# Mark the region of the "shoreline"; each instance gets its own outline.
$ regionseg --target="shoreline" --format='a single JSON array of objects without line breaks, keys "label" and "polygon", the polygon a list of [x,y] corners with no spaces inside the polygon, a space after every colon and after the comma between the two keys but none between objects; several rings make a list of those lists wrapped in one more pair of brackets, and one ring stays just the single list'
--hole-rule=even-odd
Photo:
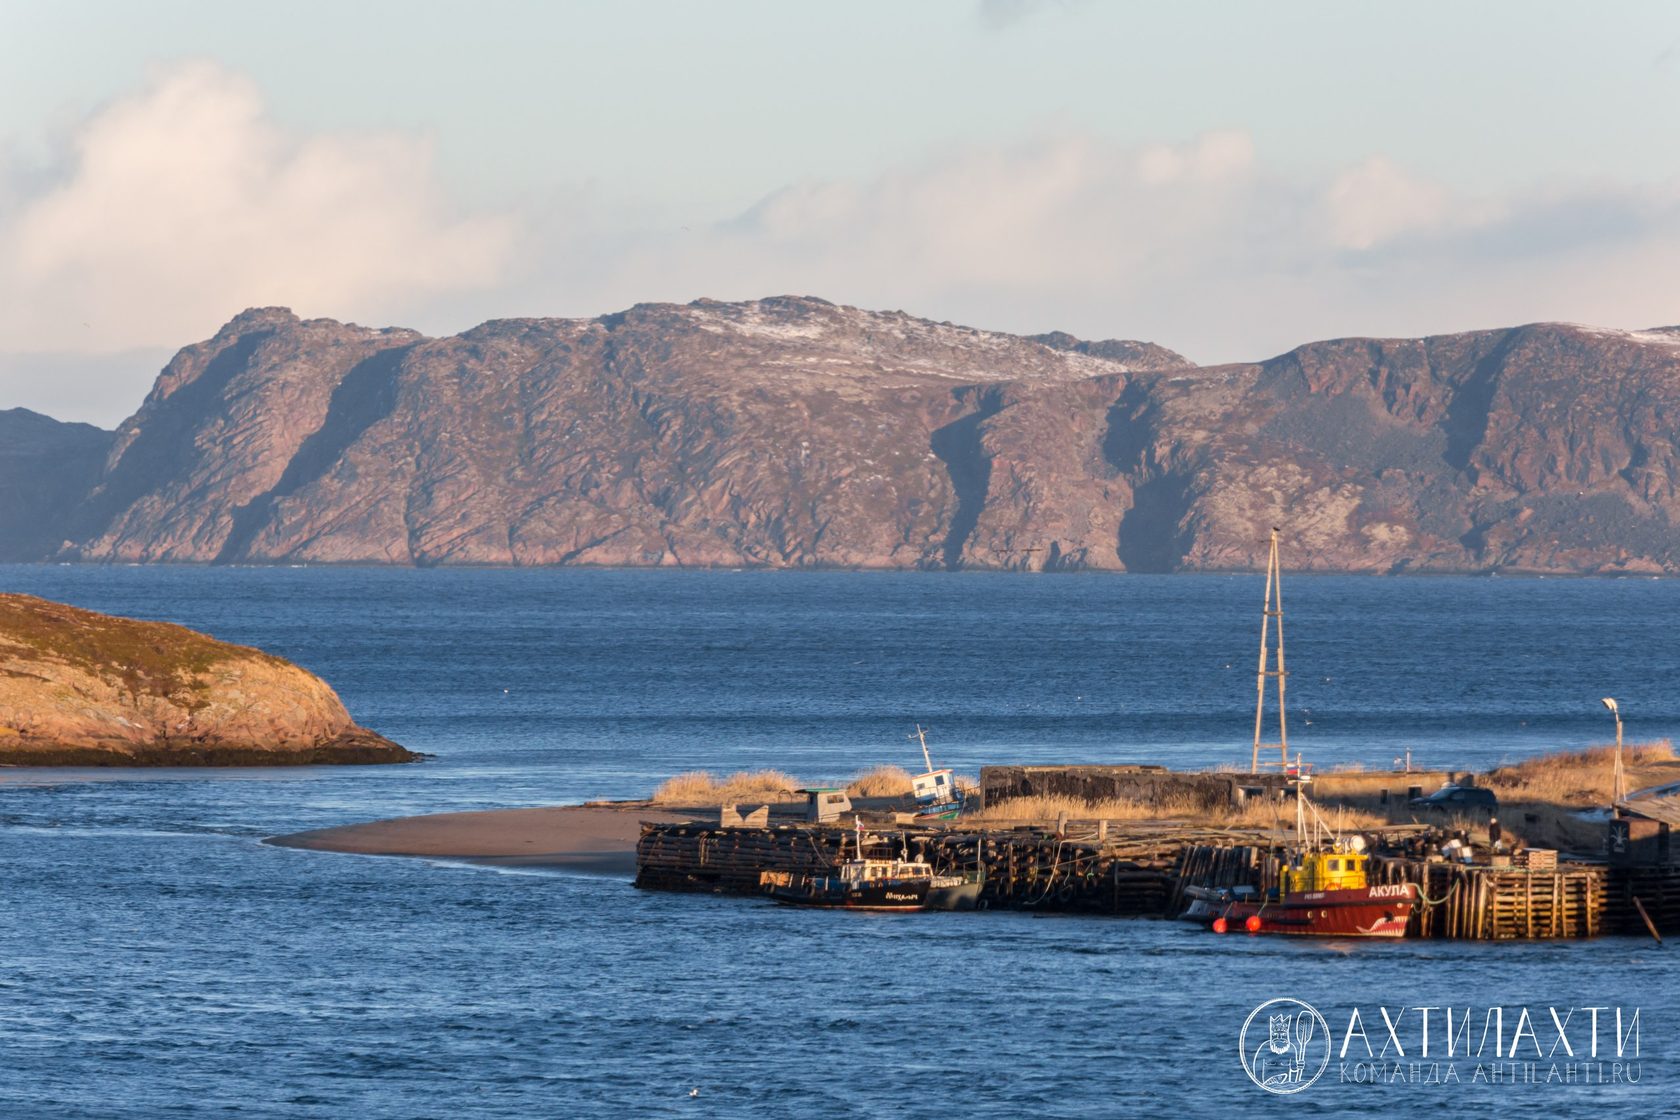
[{"label": "shoreline", "polygon": [[678,823],[697,819],[692,812],[657,809],[641,801],[611,805],[598,804],[482,810],[392,818],[267,837],[262,842],[277,847],[348,854],[456,860],[489,866],[551,868],[630,878],[636,871],[635,853],[643,822]]},{"label": "shoreline", "polygon": [[276,749],[244,745],[224,745],[152,743],[135,746],[125,744],[110,747],[30,741],[0,746],[0,767],[19,770],[88,769],[136,769],[159,770],[175,768],[226,769],[320,766],[403,765],[425,761],[430,755],[409,750],[372,732],[345,735],[308,747]]}]

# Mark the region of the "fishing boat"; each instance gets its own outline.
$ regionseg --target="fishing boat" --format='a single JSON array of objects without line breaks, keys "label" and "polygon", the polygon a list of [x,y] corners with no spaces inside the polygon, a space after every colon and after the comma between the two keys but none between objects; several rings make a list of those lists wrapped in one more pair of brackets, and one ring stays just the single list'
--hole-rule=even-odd
[{"label": "fishing boat", "polygon": [[914,737],[920,744],[924,757],[925,771],[912,777],[912,794],[917,806],[915,814],[920,819],[955,819],[964,808],[964,799],[956,784],[954,772],[949,769],[934,769],[925,739],[925,731],[917,723]]},{"label": "fishing boat", "polygon": [[1264,892],[1253,887],[1191,888],[1186,892],[1190,902],[1182,918],[1206,924],[1217,933],[1240,928],[1252,933],[1355,938],[1402,938],[1419,895],[1416,883],[1370,884],[1363,837],[1343,838],[1327,825],[1304,791],[1311,775],[1298,762],[1289,775],[1296,794],[1297,840],[1288,850],[1278,886]]},{"label": "fishing boat", "polygon": [[956,909],[957,905],[946,905],[943,896],[965,885],[961,876],[938,876],[926,861],[909,859],[906,851],[901,858],[885,859],[867,857],[864,853],[865,835],[860,822],[857,826],[856,857],[842,862],[834,873],[813,875],[782,871],[765,871],[760,873],[760,885],[773,901],[784,904],[868,911],[917,911],[928,907],[931,897],[940,909]]}]

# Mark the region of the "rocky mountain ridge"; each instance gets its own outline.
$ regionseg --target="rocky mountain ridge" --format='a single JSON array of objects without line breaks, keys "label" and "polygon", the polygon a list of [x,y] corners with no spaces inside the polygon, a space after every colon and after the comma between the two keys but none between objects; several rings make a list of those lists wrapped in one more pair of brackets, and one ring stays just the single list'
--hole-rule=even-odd
[{"label": "rocky mountain ridge", "polygon": [[[249,310],[171,360],[139,411],[102,444],[91,437],[59,456],[71,478],[98,454],[92,484],[34,524],[60,538],[38,555],[90,561],[1213,570],[1256,567],[1271,524],[1284,526],[1291,567],[1353,571],[1662,572],[1680,570],[1675,439],[1680,407],[1680,327],[1634,332],[1551,323],[1417,339],[1345,339],[1311,343],[1264,362],[1202,367],[1152,343],[1013,336],[791,296],[743,303],[644,305],[597,319],[499,319],[446,339],[297,317],[280,308]],[[0,505],[39,468],[0,457]]]}]

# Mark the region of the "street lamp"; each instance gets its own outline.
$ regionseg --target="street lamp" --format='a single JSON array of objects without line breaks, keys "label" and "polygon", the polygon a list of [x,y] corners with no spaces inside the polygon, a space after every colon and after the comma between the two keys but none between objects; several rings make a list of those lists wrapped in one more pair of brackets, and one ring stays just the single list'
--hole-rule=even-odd
[{"label": "street lamp", "polygon": [[1614,762],[1612,808],[1626,797],[1622,750],[1622,722],[1617,701],[1607,696],[1600,701],[1614,715],[1616,726],[1616,740]]}]

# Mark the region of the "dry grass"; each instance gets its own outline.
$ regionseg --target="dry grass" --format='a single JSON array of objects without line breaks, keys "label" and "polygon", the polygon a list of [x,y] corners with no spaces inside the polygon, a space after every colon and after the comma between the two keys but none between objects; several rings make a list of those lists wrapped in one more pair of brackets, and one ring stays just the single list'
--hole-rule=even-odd
[{"label": "dry grass", "polygon": [[846,788],[849,796],[873,798],[907,796],[912,790],[912,779],[910,774],[900,766],[882,765],[852,779]]},{"label": "dry grass", "polygon": [[780,771],[766,769],[752,772],[740,771],[719,779],[706,771],[690,771],[673,776],[655,789],[652,799],[655,803],[690,806],[708,806],[728,803],[784,801],[790,799],[800,784],[796,779]]},{"label": "dry grass", "polygon": [[[1294,827],[1294,803],[1253,802],[1238,808],[1210,808],[1198,800],[1171,798],[1155,803],[1123,799],[1089,803],[1074,797],[1043,796],[1013,799],[964,816],[964,820],[1050,823],[1065,813],[1070,821],[1185,821],[1220,826],[1257,828]],[[1384,815],[1340,806],[1320,807],[1320,816],[1336,830],[1380,827],[1391,822]]]},{"label": "dry grass", "polygon": [[[1487,784],[1496,790],[1503,801],[1528,801],[1582,807],[1607,804],[1612,794],[1614,747],[1604,746],[1578,751],[1549,754],[1495,769],[1486,777]],[[1653,742],[1625,745],[1623,751],[1624,766],[1630,771],[1676,761],[1677,757],[1672,743],[1666,739]],[[1630,772],[1629,786],[1637,785]]]}]

